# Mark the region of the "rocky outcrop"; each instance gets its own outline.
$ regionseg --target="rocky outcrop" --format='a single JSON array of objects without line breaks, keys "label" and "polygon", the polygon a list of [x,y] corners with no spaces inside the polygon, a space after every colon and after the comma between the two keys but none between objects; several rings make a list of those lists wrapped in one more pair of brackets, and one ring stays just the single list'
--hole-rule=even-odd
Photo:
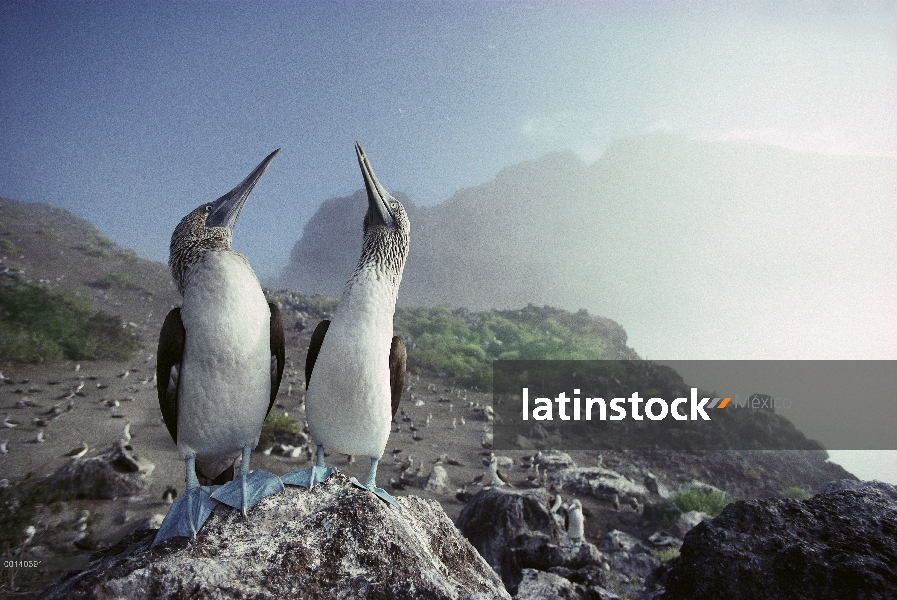
[{"label": "rocky outcrop", "polygon": [[[606,554],[589,542],[572,548],[563,532],[559,531],[548,508],[548,494],[542,489],[522,491],[492,489],[480,492],[469,501],[457,521],[458,527],[502,578],[508,591],[520,598],[616,598],[610,587],[627,590],[641,589],[641,584],[631,584],[637,571],[647,571],[646,565],[654,557],[613,547],[613,555]],[[615,573],[610,570],[616,561],[621,563],[621,572]],[[639,546],[639,552],[648,552],[647,547]],[[632,567],[632,574],[622,572]]]},{"label": "rocky outcrop", "polygon": [[289,486],[284,492],[264,499],[246,517],[224,505],[217,507],[195,539],[173,538],[150,549],[155,530],[138,531],[113,548],[96,556],[85,571],[70,573],[57,580],[40,597],[44,599],[69,598],[170,598],[193,597],[270,599],[297,598],[469,599],[509,598],[497,575],[455,528],[437,502],[411,496],[398,498],[402,509],[394,509],[370,493],[352,486],[339,472],[310,491]]},{"label": "rocky outcrop", "polygon": [[805,501],[772,498],[732,503],[715,519],[698,524],[685,537],[680,557],[671,562],[670,570],[661,580],[665,587],[664,600],[726,598],[735,600],[761,598],[770,599],[897,599],[897,487],[873,481],[873,485],[851,489],[856,484],[833,485],[832,489],[849,488],[818,495]]},{"label": "rocky outcrop", "polygon": [[140,458],[131,445],[120,439],[107,450],[95,457],[74,459],[65,464],[50,476],[48,484],[52,489],[58,489],[71,493],[80,498],[93,499],[111,499],[135,495],[144,489],[155,467],[153,463],[145,459]]}]

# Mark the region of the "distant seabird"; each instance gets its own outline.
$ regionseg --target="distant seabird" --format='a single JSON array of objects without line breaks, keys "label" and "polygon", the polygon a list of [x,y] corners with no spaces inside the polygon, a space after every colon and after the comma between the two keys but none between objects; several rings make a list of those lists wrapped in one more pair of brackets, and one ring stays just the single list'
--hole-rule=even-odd
[{"label": "distant seabird", "polygon": [[8,440],[2,440],[4,441],[0,441],[0,454],[7,454],[8,452]]},{"label": "distant seabird", "polygon": [[63,456],[69,457],[73,459],[81,458],[88,452],[89,448],[88,444],[86,442],[82,442],[82,444],[66,453]]},{"label": "distant seabird", "polygon": [[[247,197],[278,151],[267,156],[245,180],[217,201],[201,205],[182,219],[171,237],[169,265],[184,304],[168,313],[160,334],[157,356],[157,388],[162,416],[186,466],[187,490],[170,508],[153,544],[173,536],[194,536],[218,501],[246,511],[264,497],[284,489],[279,478],[263,471],[249,472],[250,454],[258,442],[263,422],[273,404],[283,372],[285,355],[283,331],[279,308],[267,302],[255,274],[245,258],[231,249],[233,230]],[[231,479],[234,462],[242,454],[239,476],[219,488],[201,486],[197,474],[217,484]]]},{"label": "distant seabird", "polygon": [[550,509],[550,512],[556,514],[562,505],[562,498],[560,494],[556,494],[553,504]]},{"label": "distant seabird", "polygon": [[582,510],[582,505],[579,499],[575,499],[567,506],[567,525],[566,529],[572,547],[577,547],[581,545],[584,537],[584,518]]},{"label": "distant seabird", "polygon": [[489,473],[491,481],[491,485],[494,487],[500,487],[508,484],[510,487],[514,487],[510,482],[510,478],[503,470],[498,468],[498,459],[493,455],[490,460],[489,465]]},{"label": "distant seabird", "polygon": [[33,441],[35,443],[43,443],[45,442],[44,431],[43,429],[39,429]]},{"label": "distant seabird", "polygon": [[378,463],[384,451],[404,386],[406,354],[403,340],[393,336],[393,319],[397,295],[409,246],[409,221],[400,202],[390,195],[378,181],[361,147],[356,143],[356,152],[368,196],[368,208],[363,225],[363,251],[356,268],[346,285],[331,322],[322,321],[313,334],[306,364],[307,389],[306,416],[310,432],[318,446],[316,466],[302,471],[293,471],[283,477],[284,482],[310,487],[330,474],[324,463],[324,447],[348,454],[369,456],[371,463],[364,485],[352,478],[353,484],[369,489],[382,499],[397,505],[392,496],[375,484]]},{"label": "distant seabird", "polygon": [[7,428],[13,428],[17,427],[20,423],[16,421],[9,418],[9,413],[4,418],[2,422],[0,422],[0,426]]}]

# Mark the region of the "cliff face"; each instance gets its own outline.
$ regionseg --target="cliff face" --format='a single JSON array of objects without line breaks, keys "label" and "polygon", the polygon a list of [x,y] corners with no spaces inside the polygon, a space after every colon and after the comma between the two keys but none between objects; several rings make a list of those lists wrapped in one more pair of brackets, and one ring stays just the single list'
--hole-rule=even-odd
[{"label": "cliff face", "polygon": [[265,499],[244,519],[240,513],[224,506],[218,506],[195,539],[173,538],[150,550],[155,530],[141,530],[94,559],[85,571],[71,573],[58,580],[39,596],[44,599],[114,597],[141,598],[175,598],[193,596],[224,598],[347,598],[416,599],[509,598],[500,579],[455,527],[436,502],[415,497],[400,497],[401,511],[390,507],[367,491],[354,488],[343,475],[337,473],[311,491],[289,487],[282,493]]}]

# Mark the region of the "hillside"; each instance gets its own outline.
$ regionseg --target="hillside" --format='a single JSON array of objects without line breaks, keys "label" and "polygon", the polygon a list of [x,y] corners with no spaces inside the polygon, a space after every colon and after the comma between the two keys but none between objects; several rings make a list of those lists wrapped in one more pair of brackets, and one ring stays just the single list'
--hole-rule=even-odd
[{"label": "hillside", "polygon": [[[460,191],[434,208],[415,207],[402,196],[411,218],[411,248],[399,297],[400,305],[465,307],[474,310],[548,304],[575,311],[581,308],[613,319],[626,327],[636,351],[654,358],[889,358],[897,356],[897,322],[892,317],[897,284],[891,275],[897,268],[897,247],[888,242],[897,231],[897,168],[887,159],[803,154],[769,146],[731,142],[703,142],[665,134],[654,134],[614,142],[599,161],[587,165],[572,154],[559,153],[501,170],[492,182]],[[352,197],[327,200],[307,225],[277,286],[338,296],[360,252],[364,197],[360,192]]]},{"label": "hillside", "polygon": [[[28,280],[50,288],[70,288],[90,299],[94,308],[120,318],[143,342],[140,351],[130,360],[78,361],[64,360],[39,364],[3,364],[0,379],[0,410],[18,426],[3,429],[0,471],[7,487],[0,487],[0,546],[21,544],[27,524],[36,527],[28,556],[70,555],[111,545],[138,527],[156,526],[169,506],[162,498],[167,489],[183,490],[184,466],[160,417],[154,379],[156,338],[166,312],[180,301],[164,264],[145,261],[111,243],[95,227],[62,210],[44,205],[1,200],[0,205],[0,243],[3,247],[1,272],[9,279]],[[412,495],[438,500],[448,515],[456,520],[471,495],[483,487],[482,475],[491,453],[488,382],[490,360],[497,358],[637,358],[621,325],[603,317],[546,307],[529,306],[496,312],[400,307],[394,324],[409,344],[409,373],[401,406],[378,475],[378,482],[396,495]],[[794,487],[804,494],[820,490],[829,480],[850,477],[841,467],[826,461],[826,452],[700,452],[693,454],[607,450],[570,452],[580,466],[604,466],[637,483],[651,476],[671,490],[686,488],[697,480],[723,489],[737,499],[780,494]],[[310,465],[314,445],[304,433],[304,363],[311,332],[335,307],[335,300],[292,292],[265,290],[269,298],[281,305],[286,333],[286,368],[271,420],[291,430],[268,428],[251,464],[277,474]],[[127,424],[133,453],[153,465],[140,492],[113,500],[48,493],[45,478],[71,462],[67,451],[87,445],[85,460],[100,455],[121,437]],[[595,542],[614,528],[644,534],[655,525],[641,509],[614,507],[586,494],[581,501],[591,513],[586,536]],[[533,450],[500,451],[516,487],[528,486],[527,458]],[[350,476],[362,477],[367,471],[366,461],[331,453],[327,462]],[[53,571],[17,574],[17,589],[36,591],[48,583]],[[448,483],[441,489],[424,489],[435,463],[447,465]],[[412,459],[417,470],[403,469]],[[12,578],[0,588],[11,591]]]},{"label": "hillside", "polygon": [[0,272],[19,274],[24,281],[74,290],[89,300],[95,309],[117,316],[143,340],[154,347],[161,322],[171,307],[181,302],[166,265],[142,259],[133,252],[116,246],[92,224],[62,209],[45,204],[29,203],[0,198]]}]

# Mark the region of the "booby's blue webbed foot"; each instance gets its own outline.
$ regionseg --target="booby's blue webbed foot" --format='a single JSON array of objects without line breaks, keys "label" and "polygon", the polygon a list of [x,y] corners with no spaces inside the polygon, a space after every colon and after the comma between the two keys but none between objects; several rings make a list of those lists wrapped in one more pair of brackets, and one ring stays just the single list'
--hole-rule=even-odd
[{"label": "booby's blue webbed foot", "polygon": [[284,486],[280,478],[263,470],[249,471],[249,464],[251,448],[247,445],[244,449],[239,473],[233,480],[221,486],[212,494],[212,499],[242,511],[244,516],[248,515],[247,511],[265,497],[276,494],[284,490]]},{"label": "booby's blue webbed foot", "polygon": [[309,489],[317,483],[324,482],[332,473],[337,472],[335,468],[325,466],[324,459],[324,447],[319,445],[317,451],[316,465],[305,469],[291,471],[280,477],[281,481],[285,484],[299,486]]},{"label": "booby's blue webbed foot", "polygon": [[355,477],[350,478],[350,482],[357,487],[363,489],[367,489],[384,501],[397,508],[401,508],[396,499],[383,489],[375,486],[376,473],[379,460],[378,458],[371,457],[371,464],[365,484],[361,484]]},{"label": "booby's blue webbed foot", "polygon": [[194,537],[207,519],[218,502],[210,497],[219,486],[200,486],[195,472],[195,456],[190,456],[185,459],[186,475],[186,492],[172,504],[161,525],[153,542],[152,547],[170,537]]},{"label": "booby's blue webbed foot", "polygon": [[284,484],[304,487],[309,489],[316,484],[322,482],[328,478],[336,469],[329,467],[320,467],[315,466],[300,470],[293,470],[280,477]]},{"label": "booby's blue webbed foot", "polygon": [[153,542],[153,546],[171,537],[194,537],[208,518],[212,510],[218,503],[210,497],[217,487],[202,486],[186,490],[184,494],[173,503],[161,525]]}]

